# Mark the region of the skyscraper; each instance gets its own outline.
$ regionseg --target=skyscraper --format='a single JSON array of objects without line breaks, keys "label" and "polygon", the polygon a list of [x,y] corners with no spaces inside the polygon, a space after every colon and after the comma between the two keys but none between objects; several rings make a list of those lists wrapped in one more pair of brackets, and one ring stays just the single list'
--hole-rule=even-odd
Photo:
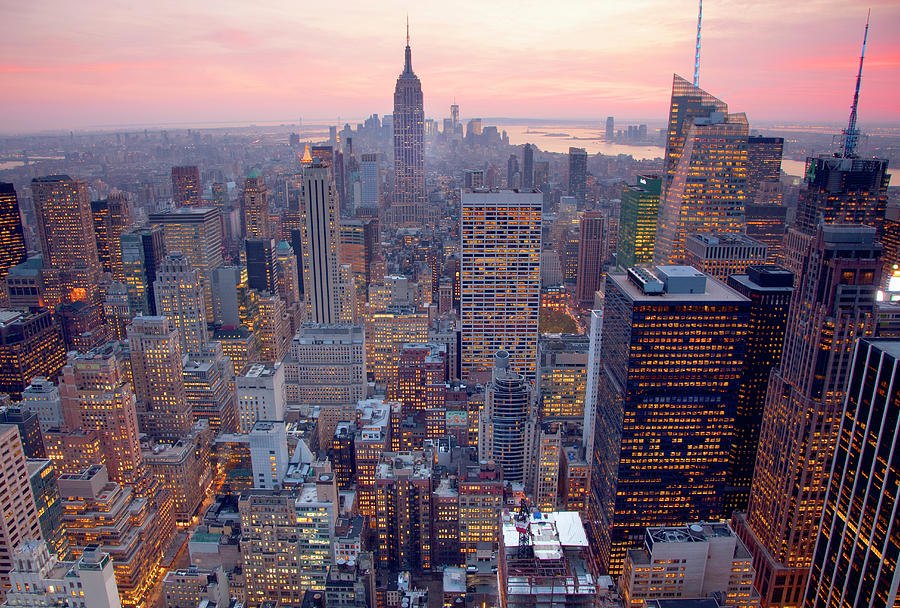
[{"label": "skyscraper", "polygon": [[378,155],[374,153],[361,154],[360,171],[361,193],[361,207],[377,210],[381,204],[381,178],[378,163]]},{"label": "skyscraper", "polygon": [[751,301],[747,339],[747,351],[744,363],[735,419],[735,434],[732,446],[725,503],[725,515],[730,516],[733,511],[746,509],[755,461],[761,423],[770,373],[780,362],[788,313],[793,287],[793,274],[779,266],[749,266],[745,274],[737,274],[727,277],[727,285]]},{"label": "skyscraper", "polygon": [[9,424],[0,424],[0,451],[2,458],[0,469],[0,499],[5,506],[4,525],[0,527],[0,600],[4,600],[9,584],[9,573],[12,568],[14,552],[23,542],[42,539],[38,516],[28,477],[25,457],[17,426]]},{"label": "skyscraper", "polygon": [[21,219],[17,195],[13,184],[0,181],[0,281],[5,277],[10,268],[26,261],[27,257],[27,251]]},{"label": "skyscraper", "polygon": [[168,317],[135,317],[128,328],[131,368],[140,430],[156,439],[175,442],[188,435],[193,424],[193,416],[186,398],[184,378],[182,371],[182,352],[180,347],[178,329]]},{"label": "skyscraper", "polygon": [[248,238],[245,242],[247,269],[247,284],[250,289],[255,289],[261,292],[266,291],[278,295],[278,278],[275,260],[275,241],[267,238]]},{"label": "skyscraper", "polygon": [[530,189],[534,187],[534,146],[529,143],[525,143],[523,150],[522,185],[523,188]]},{"label": "skyscraper", "polygon": [[652,263],[653,257],[662,180],[657,175],[638,175],[636,185],[625,185],[622,192],[617,249],[617,265],[621,268],[629,268],[633,266]]},{"label": "skyscraper", "polygon": [[181,345],[181,353],[190,356],[201,356],[208,340],[206,311],[204,306],[203,289],[199,272],[193,267],[185,254],[176,252],[165,257],[157,271],[157,279],[154,284],[154,290],[156,301],[156,309],[159,315],[168,318],[177,330]]},{"label": "skyscraper", "polygon": [[163,232],[159,226],[153,226],[148,228],[134,228],[123,233],[120,237],[124,282],[127,290],[130,311],[133,316],[140,314],[152,316],[156,314],[156,305],[154,291],[157,270],[164,256]]},{"label": "skyscraper", "polygon": [[495,353],[491,381],[486,387],[484,407],[480,413],[478,447],[480,460],[493,460],[502,471],[504,481],[526,483],[530,478],[536,428],[536,414],[531,386],[522,376],[510,369],[510,354],[502,350]]},{"label": "skyscraper", "polygon": [[900,578],[897,574],[897,560],[900,553],[900,519],[897,515],[900,502],[896,471],[900,470],[900,448],[897,444],[900,426],[900,341],[868,338],[857,342],[849,375],[850,380],[840,424],[839,437],[804,603],[807,607],[846,606],[896,606],[900,595]]},{"label": "skyscraper", "polygon": [[248,175],[245,182],[242,204],[245,238],[250,239],[265,239],[271,237],[270,220],[268,197],[268,193],[265,181],[258,169],[253,168]]},{"label": "skyscraper", "polygon": [[664,172],[663,195],[671,183],[681,158],[687,135],[693,123],[695,117],[707,118],[715,112],[723,113],[727,112],[727,105],[723,102],[678,75],[674,73],[666,142]]},{"label": "skyscraper", "polygon": [[407,44],[405,50],[405,63],[403,71],[397,80],[394,95],[393,126],[395,182],[393,205],[394,224],[421,226],[425,215],[426,196],[424,166],[424,112],[421,82],[412,69],[408,29],[407,27]]},{"label": "skyscraper", "polygon": [[133,216],[125,193],[120,191],[113,191],[106,200],[92,201],[91,205],[99,258],[104,272],[111,272],[115,281],[124,281],[120,236],[133,222]]},{"label": "skyscraper", "polygon": [[603,270],[608,251],[608,219],[604,213],[599,211],[586,211],[580,221],[580,237],[578,245],[577,277],[576,282],[576,300],[582,307],[588,307],[594,302],[594,293],[600,288],[603,276]]},{"label": "skyscraper", "polygon": [[328,163],[314,162],[304,168],[301,195],[301,210],[303,214],[302,240],[303,274],[304,292],[307,302],[309,322],[331,324],[339,322],[341,305],[339,297],[340,231],[340,218],[334,183],[334,178]]},{"label": "skyscraper", "polygon": [[199,207],[201,204],[201,189],[200,184],[199,171],[197,166],[177,166],[172,168],[171,174],[172,182],[173,202],[176,208],[187,206],[194,206]]},{"label": "skyscraper", "polygon": [[806,238],[807,247],[792,257],[802,260],[789,312],[781,364],[771,375],[759,438],[759,444],[747,513],[735,515],[736,530],[754,557],[754,567],[758,573],[757,586],[764,606],[796,606],[802,599],[828,483],[828,474],[837,442],[839,418],[849,375],[853,345],[858,339],[871,335],[874,329],[874,299],[879,277],[881,245],[876,242],[874,227],[843,225],[820,225],[813,236]]},{"label": "skyscraper", "polygon": [[568,182],[568,195],[576,198],[578,202],[584,203],[586,196],[587,152],[582,148],[569,147],[568,155],[569,167]]},{"label": "skyscraper", "polygon": [[47,309],[36,309],[31,312],[24,312],[0,310],[0,392],[9,394],[12,398],[17,399],[35,377],[56,378],[66,359],[66,351],[62,333],[53,313]]},{"label": "skyscraper", "polygon": [[99,259],[87,184],[66,175],[53,175],[32,180],[32,191],[39,236],[44,257],[44,266],[49,275],[48,303],[53,305],[70,301],[83,300],[99,303],[99,274],[102,269]]},{"label": "skyscraper", "polygon": [[780,204],[783,198],[780,186],[781,165],[782,161],[784,139],[779,137],[749,136],[748,141],[748,157],[747,198],[748,202],[772,204]]},{"label": "skyscraper", "polygon": [[180,252],[186,256],[191,266],[198,270],[203,289],[205,313],[208,319],[214,318],[212,275],[215,269],[222,265],[222,230],[218,208],[183,208],[165,212],[151,214],[148,221],[152,225],[160,225],[163,231],[164,249],[166,253]]},{"label": "skyscraper", "polygon": [[[745,114],[729,114],[726,107],[720,101],[721,107],[706,114],[696,114],[685,118],[676,137],[670,133],[670,144],[667,148],[666,166],[668,183],[664,189],[659,212],[654,258],[657,264],[678,264],[684,261],[685,238],[687,234],[704,232],[741,233],[745,232],[745,215],[749,126]],[[685,82],[685,86],[695,90],[698,95],[706,93]],[[673,90],[673,114],[676,100]],[[682,143],[676,151],[674,142]]]},{"label": "skyscraper", "polygon": [[590,512],[591,532],[602,564],[612,576],[621,573],[627,549],[639,547],[647,525],[681,525],[685,522],[714,520],[721,517],[734,420],[744,356],[750,300],[691,267],[661,265],[652,272],[645,269],[631,269],[625,274],[608,274],[603,319],[602,356],[593,452]]},{"label": "skyscraper", "polygon": [[141,454],[134,393],[127,379],[121,352],[116,349],[116,343],[109,343],[88,353],[70,356],[69,361],[63,369],[59,387],[65,421],[67,430],[96,431],[99,436],[101,448],[111,479],[122,484],[134,484],[144,476],[145,470]]},{"label": "skyscraper", "polygon": [[606,140],[610,141],[614,138],[614,134],[615,122],[613,116],[608,116],[606,120],[605,131]]},{"label": "skyscraper", "polygon": [[461,290],[461,373],[464,380],[480,373],[486,379],[492,365],[493,354],[502,349],[510,354],[511,368],[529,380],[535,380],[537,359],[538,319],[540,303],[540,268],[542,195],[538,192],[489,191],[477,190],[462,193],[460,282]]}]

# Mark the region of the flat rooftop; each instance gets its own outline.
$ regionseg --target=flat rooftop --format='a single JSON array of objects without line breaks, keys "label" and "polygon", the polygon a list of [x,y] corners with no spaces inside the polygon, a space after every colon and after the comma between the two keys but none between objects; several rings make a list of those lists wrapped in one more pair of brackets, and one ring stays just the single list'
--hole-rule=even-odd
[{"label": "flat rooftop", "polygon": [[[747,298],[710,276],[706,276],[706,285],[704,293],[676,293],[644,294],[639,287],[631,282],[625,273],[609,273],[606,280],[613,283],[630,299],[635,302],[685,302],[689,303],[708,302],[750,302]],[[670,266],[666,269],[674,268]]]}]

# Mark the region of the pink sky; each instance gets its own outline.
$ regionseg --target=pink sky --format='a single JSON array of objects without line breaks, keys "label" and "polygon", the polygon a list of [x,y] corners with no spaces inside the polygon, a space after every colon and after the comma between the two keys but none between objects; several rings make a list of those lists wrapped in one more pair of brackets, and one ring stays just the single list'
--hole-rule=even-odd
[{"label": "pink sky", "polygon": [[[339,0],[329,2],[201,0],[135,2],[131,0],[45,0],[41,2],[4,2],[0,58],[4,94],[0,106],[0,133],[109,125],[292,120],[302,115],[305,121],[357,120],[373,112],[390,113],[394,81],[402,68],[405,13],[410,14],[414,69],[422,80],[427,116],[442,118],[455,97],[464,117],[483,116],[602,119],[611,114],[621,119],[664,119],[673,71],[691,79],[697,7],[696,0],[570,0],[367,2]],[[755,121],[798,121],[842,123],[848,115],[867,6],[846,0],[706,0],[700,85]],[[900,1],[874,0],[860,107],[861,125],[900,120]]]}]

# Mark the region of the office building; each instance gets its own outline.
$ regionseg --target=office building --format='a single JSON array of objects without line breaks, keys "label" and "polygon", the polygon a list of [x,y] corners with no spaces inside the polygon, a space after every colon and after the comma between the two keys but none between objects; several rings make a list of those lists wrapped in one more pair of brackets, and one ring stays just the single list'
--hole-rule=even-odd
[{"label": "office building", "polygon": [[375,474],[375,528],[377,532],[376,559],[379,568],[391,570],[412,570],[428,572],[431,568],[432,472],[429,454],[419,451],[411,452],[384,452]]},{"label": "office building", "polygon": [[308,317],[309,322],[330,324],[339,322],[341,305],[338,293],[339,287],[340,242],[341,224],[333,174],[329,165],[314,162],[304,168],[301,195],[301,209],[303,214],[302,245],[304,295],[307,301]]},{"label": "office building", "polygon": [[178,330],[173,322],[165,317],[148,317],[135,317],[128,330],[131,370],[140,430],[156,439],[176,441],[189,433],[193,423],[193,415],[186,397]]},{"label": "office building", "polygon": [[540,396],[539,414],[542,420],[570,420],[582,422],[585,415],[585,398],[589,344],[589,339],[586,335],[566,334],[543,334],[539,341],[539,373],[536,393]]},{"label": "office building", "polygon": [[166,608],[199,608],[206,600],[208,608],[231,607],[231,598],[227,576],[221,566],[213,569],[199,568],[193,565],[189,567],[167,571],[162,583],[162,594],[166,602]]},{"label": "office building", "polygon": [[260,608],[268,601],[287,606],[302,606],[304,593],[310,589],[318,591],[324,590],[327,567],[330,561],[324,554],[330,551],[331,534],[334,526],[334,505],[318,499],[315,484],[310,488],[305,484],[298,493],[292,490],[246,490],[240,495],[239,506],[242,535],[240,543],[245,584],[244,590],[247,607]]},{"label": "office building", "polygon": [[874,227],[879,238],[882,233],[887,203],[887,189],[890,179],[887,159],[869,158],[844,158],[824,155],[807,159],[804,188],[800,192],[795,224],[798,229],[807,233],[814,232],[818,224],[859,224]]},{"label": "office building", "polygon": [[68,362],[63,368],[59,385],[66,430],[97,431],[102,451],[111,479],[119,484],[136,483],[143,477],[144,469],[141,453],[135,403],[135,396],[124,369],[124,354],[116,348],[118,343],[110,343],[89,353],[71,355]]},{"label": "office building", "polygon": [[376,384],[386,386],[396,381],[399,356],[404,344],[426,342],[428,338],[429,317],[427,313],[417,311],[416,307],[389,307],[385,310],[368,315],[366,322],[366,369]]},{"label": "office building", "polygon": [[481,190],[462,193],[460,282],[461,294],[461,374],[465,381],[477,373],[486,378],[491,367],[493,354],[500,350],[506,350],[510,355],[512,369],[529,380],[534,380],[536,372],[540,279],[542,195],[536,192],[490,191]]},{"label": "office building", "polygon": [[750,312],[747,339],[747,348],[737,405],[734,440],[732,445],[725,502],[725,515],[729,517],[733,511],[746,511],[756,457],[760,429],[771,370],[780,364],[793,286],[794,275],[779,266],[749,266],[746,274],[738,274],[727,277],[727,285],[750,300]]},{"label": "office building", "polygon": [[182,369],[184,381],[186,399],[195,420],[205,419],[214,434],[234,431],[236,422],[235,418],[234,365],[231,359],[227,357],[220,342],[212,342],[207,345],[205,354],[201,357],[195,357],[185,362]]},{"label": "office building", "polygon": [[354,404],[366,396],[366,355],[364,329],[360,326],[303,324],[291,342],[289,354],[284,363],[287,401],[290,405]]},{"label": "office building", "polygon": [[731,608],[756,608],[759,604],[759,597],[753,586],[754,576],[749,552],[728,524],[699,522],[681,526],[648,527],[645,532],[643,548],[628,550],[623,575],[619,578],[618,585],[624,607],[639,608],[654,600],[666,600],[671,601],[715,597],[719,606]]},{"label": "office building", "polygon": [[277,284],[277,293],[284,301],[286,306],[290,308],[299,303],[301,299],[300,284],[300,277],[297,256],[294,250],[287,241],[280,241],[275,248],[275,268]]},{"label": "office building", "polygon": [[900,552],[900,523],[896,514],[900,498],[895,473],[900,467],[900,448],[895,440],[900,434],[900,341],[866,338],[858,341],[855,347],[849,384],[840,423],[839,436],[804,602],[804,606],[896,606],[900,593],[900,577],[897,573],[897,557]]},{"label": "office building", "polygon": [[108,327],[108,332],[110,339],[118,340],[122,340],[126,339],[126,329],[135,315],[131,314],[127,288],[124,283],[116,282],[111,284],[107,290],[103,305],[102,311],[105,323]]},{"label": "office building", "polygon": [[200,272],[193,267],[188,256],[180,251],[166,256],[156,271],[157,278],[154,284],[157,314],[167,318],[176,328],[181,347],[181,353],[188,356],[201,356],[208,341],[207,326],[207,309],[205,305],[204,286]]},{"label": "office building", "polygon": [[36,414],[41,434],[53,428],[60,428],[63,424],[62,407],[58,387],[46,378],[37,376],[31,382],[22,392],[21,408]]},{"label": "office building", "polygon": [[501,468],[504,481],[524,483],[530,479],[534,445],[536,418],[531,385],[511,368],[510,355],[505,351],[498,351],[495,355],[491,382],[486,386],[485,405],[479,416],[478,448],[480,460],[493,460]]},{"label": "office building", "polygon": [[259,348],[258,360],[265,362],[280,362],[288,350],[291,338],[290,322],[283,300],[278,296],[265,292],[257,298],[257,316],[253,325]]},{"label": "office building", "polygon": [[724,282],[732,274],[746,274],[748,266],[765,264],[767,257],[767,246],[741,234],[725,234],[711,232],[688,234],[685,239],[684,263]]},{"label": "office building", "polygon": [[202,202],[201,198],[202,188],[200,182],[199,170],[197,166],[176,166],[171,171],[173,201],[175,208],[184,207],[200,207]]},{"label": "office building", "polygon": [[124,281],[120,237],[133,223],[133,215],[125,193],[120,191],[112,191],[106,199],[91,202],[95,236],[97,244],[98,254],[103,271],[112,274],[114,281]]},{"label": "office building", "polygon": [[208,319],[214,318],[213,304],[212,275],[215,269],[222,265],[222,232],[220,214],[217,208],[182,208],[171,211],[150,214],[149,221],[150,225],[159,225],[163,232],[164,251],[168,254],[179,252],[185,256],[192,267],[198,270],[203,287],[205,312]]},{"label": "office building", "polygon": [[378,165],[378,155],[374,153],[361,154],[360,168],[361,198],[360,207],[367,209],[379,209],[381,202],[381,177]]},{"label": "office building", "polygon": [[659,207],[662,179],[655,175],[638,175],[636,185],[623,185],[617,246],[617,265],[621,268],[628,268],[652,263]]},{"label": "office building", "polygon": [[31,185],[38,234],[43,254],[45,280],[49,305],[80,300],[98,301],[99,275],[102,270],[98,254],[87,184],[66,175],[53,175],[32,180]]},{"label": "office building", "polygon": [[122,258],[124,282],[127,290],[131,316],[144,315],[152,316],[157,314],[154,288],[156,274],[165,254],[162,229],[157,226],[133,228],[124,232],[120,237],[120,247]]},{"label": "office building", "polygon": [[607,140],[610,141],[614,138],[615,130],[615,121],[613,116],[609,116],[606,120],[605,129],[605,135]]},{"label": "office building", "polygon": [[746,233],[748,237],[766,245],[767,249],[767,263],[780,263],[782,256],[783,244],[786,232],[787,207],[779,203],[758,203],[748,202],[745,206]]},{"label": "office building", "polygon": [[16,549],[25,541],[41,540],[40,523],[28,476],[26,458],[19,436],[18,428],[14,425],[0,424],[0,465],[0,500],[5,506],[4,524],[0,528],[0,601],[4,598],[10,584],[10,571],[14,568],[13,556]]},{"label": "office building", "polygon": [[42,434],[37,417],[34,413],[17,405],[13,406],[9,405],[0,407],[0,424],[11,424],[17,427],[22,445],[26,458],[45,458],[46,454],[42,438]]},{"label": "office building", "polygon": [[238,430],[242,433],[249,433],[253,426],[258,420],[269,421],[275,421],[284,420],[285,404],[285,379],[284,366],[278,362],[273,364],[255,363],[249,364],[242,373],[235,378],[235,387],[237,406]]},{"label": "office building", "polygon": [[683,152],[688,133],[693,125],[695,118],[708,118],[714,113],[727,113],[727,105],[721,101],[677,74],[673,74],[673,83],[666,139],[665,160],[664,164],[665,170],[663,192],[667,189],[672,182]]},{"label": "office building", "polygon": [[522,187],[526,189],[530,189],[535,187],[534,178],[534,147],[531,143],[526,143],[523,148],[522,184]]},{"label": "office building", "polygon": [[244,234],[246,239],[268,239],[272,237],[270,225],[270,219],[268,197],[268,191],[264,179],[258,169],[252,169],[248,175],[245,181],[242,203]]},{"label": "office building", "polygon": [[501,544],[498,551],[498,576],[499,604],[501,608],[532,608],[548,604],[564,608],[587,608],[599,604],[599,575],[593,553],[579,515],[573,512],[528,513],[527,510],[514,514],[504,513],[501,518]]},{"label": "office building", "polygon": [[272,294],[279,295],[278,282],[278,275],[275,258],[275,241],[271,239],[248,238],[245,242],[247,273],[247,286],[251,289],[255,289],[261,292],[266,291]]},{"label": "office building", "polygon": [[678,264],[683,262],[685,251],[685,239],[688,234],[702,232],[743,233],[745,229],[745,212],[747,182],[749,126],[745,114],[729,114],[725,104],[683,80],[684,88],[691,90],[684,108],[676,108],[676,92],[680,84],[677,75],[673,91],[669,138],[666,155],[667,181],[660,204],[654,254],[654,261],[659,264]]},{"label": "office building", "polygon": [[69,552],[68,538],[62,519],[62,505],[58,489],[57,480],[58,473],[53,466],[52,460],[45,458],[35,459],[29,458],[26,462],[27,471],[39,521],[41,536],[47,543],[51,551],[62,559],[67,559]]},{"label": "office building", "polygon": [[[109,553],[122,607],[149,608],[150,594],[162,571],[160,564],[164,552],[175,531],[169,503],[139,496],[134,487],[110,481],[105,466],[95,466],[76,474],[62,474],[58,482],[63,505],[64,521],[72,550],[77,558],[83,558],[98,549]],[[99,547],[94,543],[103,540]]]},{"label": "office building", "polygon": [[581,306],[589,307],[594,302],[594,294],[601,286],[603,278],[603,271],[609,248],[608,238],[609,224],[609,218],[601,211],[587,211],[582,216],[580,222],[580,235],[578,247],[576,290],[576,300]]},{"label": "office building", "polygon": [[560,496],[561,484],[561,463],[563,459],[562,426],[559,422],[541,422],[534,431],[532,472],[530,471],[530,482],[529,492],[533,499],[535,508],[543,512],[554,511],[564,500],[564,496]]},{"label": "office building", "polygon": [[105,465],[106,461],[99,433],[94,430],[66,430],[56,429],[43,434],[46,453],[48,457],[52,462],[54,469],[60,474],[79,473],[85,469],[95,465]]},{"label": "office building", "polygon": [[190,525],[204,499],[211,480],[210,459],[210,445],[212,437],[204,421],[182,437],[169,443],[154,443],[141,453],[148,471],[156,479],[159,488],[167,493],[175,523],[182,527]]},{"label": "office building", "polygon": [[13,399],[18,399],[35,377],[56,378],[65,362],[65,347],[61,330],[55,321],[54,314],[48,309],[35,309],[31,312],[12,311],[0,309],[0,392],[9,394]]},{"label": "office building", "polygon": [[114,568],[110,555],[102,550],[100,545],[94,544],[86,546],[76,561],[65,561],[54,554],[52,549],[43,541],[36,539],[24,543],[17,548],[13,556],[14,567],[10,574],[11,589],[3,606],[10,608],[42,608],[48,606],[83,606],[93,608],[122,608],[114,573]]},{"label": "office building", "polygon": [[748,326],[750,300],[695,269],[683,266],[658,266],[652,271],[632,268],[625,274],[608,274],[602,327],[601,368],[598,390],[592,466],[590,521],[594,523],[591,532],[602,566],[613,576],[621,573],[627,549],[639,547],[645,526],[678,525],[686,521],[715,520],[721,517]]},{"label": "office building", "polygon": [[781,168],[784,139],[779,137],[749,136],[748,141],[748,165],[747,188],[748,202],[772,205],[780,205],[783,200],[783,194],[780,186]]},{"label": "office building", "polygon": [[357,431],[354,438],[357,499],[360,514],[374,518],[377,512],[376,508],[375,483],[376,473],[383,453],[390,451],[390,421],[392,404],[379,399],[371,399],[357,402]]},{"label": "office building", "polygon": [[393,223],[400,226],[407,225],[422,227],[427,200],[424,165],[425,150],[424,143],[424,112],[421,82],[413,71],[411,60],[411,50],[407,39],[404,70],[398,78],[394,93],[393,126],[393,139],[395,182],[395,190],[392,205]]},{"label": "office building", "polygon": [[0,281],[4,278],[12,267],[27,261],[27,246],[25,240],[17,195],[13,184],[0,181]]},{"label": "office building", "polygon": [[568,196],[574,197],[578,201],[583,204],[586,199],[587,154],[584,148],[580,148],[570,147],[568,154]]},{"label": "office building", "polygon": [[265,489],[276,490],[281,488],[288,466],[288,452],[285,422],[280,420],[258,420],[251,428],[249,432],[249,445],[252,470],[253,487],[257,489]]},{"label": "office building", "polygon": [[881,245],[876,241],[874,227],[841,224],[818,226],[814,235],[802,235],[792,230],[796,237],[803,237],[807,246],[789,257],[803,261],[795,281],[780,365],[770,377],[747,513],[735,515],[735,529],[754,557],[758,589],[764,606],[793,606],[802,601],[829,479],[829,473],[838,440],[838,424],[846,394],[854,343],[874,332],[875,293],[879,278]]}]

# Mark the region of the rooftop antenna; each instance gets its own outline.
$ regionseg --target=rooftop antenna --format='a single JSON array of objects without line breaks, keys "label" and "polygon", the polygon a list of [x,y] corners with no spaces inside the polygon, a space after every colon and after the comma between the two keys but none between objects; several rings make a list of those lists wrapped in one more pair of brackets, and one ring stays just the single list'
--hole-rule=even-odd
[{"label": "rooftop antenna", "polygon": [[411,45],[410,44],[409,23],[408,12],[406,15],[406,36],[407,46]]},{"label": "rooftop antenna", "polygon": [[857,114],[862,71],[868,32],[870,12],[869,8],[865,29],[855,90],[847,129],[843,133],[843,158],[850,158],[855,157],[859,138],[859,130],[857,127]]},{"label": "rooftop antenna", "polygon": [[699,0],[699,6],[697,32],[695,62],[693,84],[695,87],[699,87],[700,50],[701,46],[701,33],[702,11],[702,0]]}]

